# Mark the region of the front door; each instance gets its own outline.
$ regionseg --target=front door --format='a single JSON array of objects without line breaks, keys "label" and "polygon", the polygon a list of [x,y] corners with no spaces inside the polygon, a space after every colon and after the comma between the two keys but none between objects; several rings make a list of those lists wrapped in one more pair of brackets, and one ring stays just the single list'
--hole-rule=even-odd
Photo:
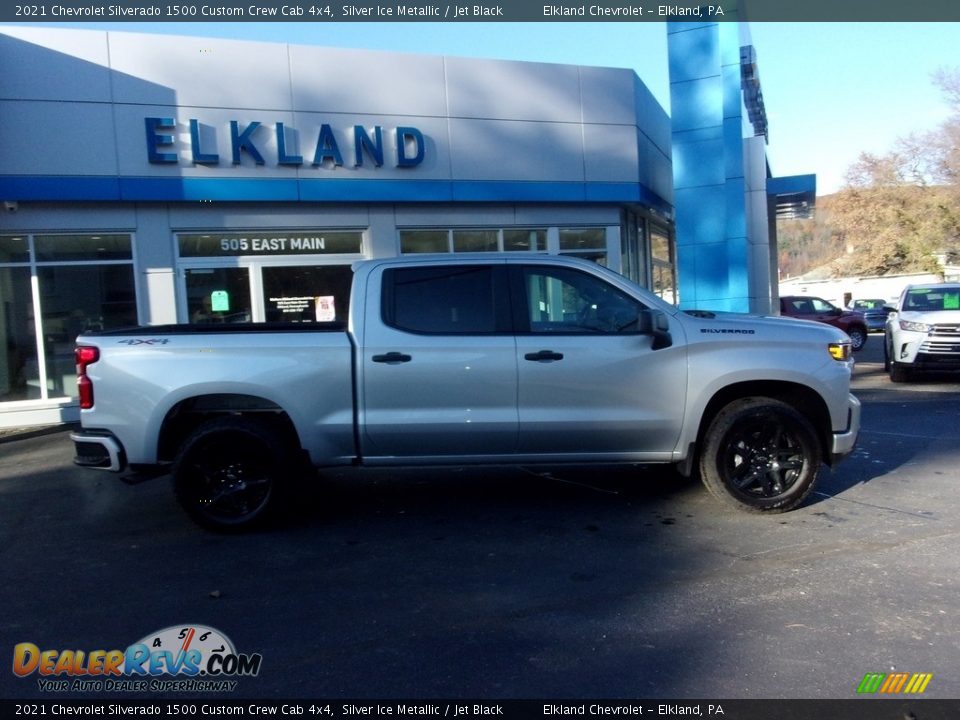
[{"label": "front door", "polygon": [[652,336],[638,333],[638,316],[643,304],[602,278],[578,269],[531,265],[513,269],[513,289],[523,311],[517,322],[527,325],[517,337],[519,448],[521,454],[544,454],[593,459],[626,459],[639,455],[651,460],[674,450],[682,424],[686,382],[686,360],[682,343],[654,351]]}]

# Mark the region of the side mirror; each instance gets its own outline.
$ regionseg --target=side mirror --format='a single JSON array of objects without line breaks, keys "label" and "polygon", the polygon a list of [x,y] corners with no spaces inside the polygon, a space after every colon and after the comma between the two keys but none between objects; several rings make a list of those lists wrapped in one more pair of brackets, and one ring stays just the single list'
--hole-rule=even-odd
[{"label": "side mirror", "polygon": [[892,314],[896,314],[898,311],[897,307],[892,305],[884,305],[883,308],[888,311],[888,313]]},{"label": "side mirror", "polygon": [[661,311],[652,309],[644,308],[639,311],[637,323],[638,330],[641,334],[652,335],[653,339],[652,349],[657,350],[666,348],[672,346],[672,337],[669,331],[669,321],[665,313]]}]

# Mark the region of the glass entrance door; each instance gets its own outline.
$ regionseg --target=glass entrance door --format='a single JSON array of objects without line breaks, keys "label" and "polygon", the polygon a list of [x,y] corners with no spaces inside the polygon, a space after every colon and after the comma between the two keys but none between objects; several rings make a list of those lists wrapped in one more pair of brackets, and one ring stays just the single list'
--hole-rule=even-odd
[{"label": "glass entrance door", "polygon": [[185,303],[181,305],[181,322],[198,323],[275,322],[347,322],[352,273],[350,265],[280,265],[256,264],[228,267],[187,267],[183,269]]},{"label": "glass entrance door", "polygon": [[352,276],[351,264],[363,258],[363,230],[231,230],[177,234],[179,280],[177,317],[180,322],[203,323],[236,322],[346,322]]},{"label": "glass entrance door", "polygon": [[322,266],[266,266],[261,268],[262,278],[262,305],[265,319],[269,322],[346,322],[352,277],[351,266],[341,265]]}]

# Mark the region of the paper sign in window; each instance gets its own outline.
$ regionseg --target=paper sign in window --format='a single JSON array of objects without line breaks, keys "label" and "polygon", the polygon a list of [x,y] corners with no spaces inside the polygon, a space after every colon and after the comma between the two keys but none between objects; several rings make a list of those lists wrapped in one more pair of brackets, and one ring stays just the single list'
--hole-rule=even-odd
[{"label": "paper sign in window", "polygon": [[336,317],[335,302],[334,296],[316,296],[315,301],[316,320],[319,322],[330,322],[334,321]]},{"label": "paper sign in window", "polygon": [[229,292],[222,290],[221,290],[211,292],[211,310],[214,312],[226,312],[230,310]]}]

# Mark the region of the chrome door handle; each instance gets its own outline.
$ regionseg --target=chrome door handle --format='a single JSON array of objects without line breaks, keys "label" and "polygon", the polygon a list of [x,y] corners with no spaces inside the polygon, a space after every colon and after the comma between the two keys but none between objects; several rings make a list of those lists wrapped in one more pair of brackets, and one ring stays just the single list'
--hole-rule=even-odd
[{"label": "chrome door handle", "polygon": [[548,350],[542,350],[535,353],[528,353],[524,355],[525,360],[537,362],[550,362],[562,360],[565,356],[563,354]]},{"label": "chrome door handle", "polygon": [[412,356],[398,352],[390,352],[386,354],[375,355],[372,357],[372,361],[378,363],[397,364],[409,362],[412,360]]}]

